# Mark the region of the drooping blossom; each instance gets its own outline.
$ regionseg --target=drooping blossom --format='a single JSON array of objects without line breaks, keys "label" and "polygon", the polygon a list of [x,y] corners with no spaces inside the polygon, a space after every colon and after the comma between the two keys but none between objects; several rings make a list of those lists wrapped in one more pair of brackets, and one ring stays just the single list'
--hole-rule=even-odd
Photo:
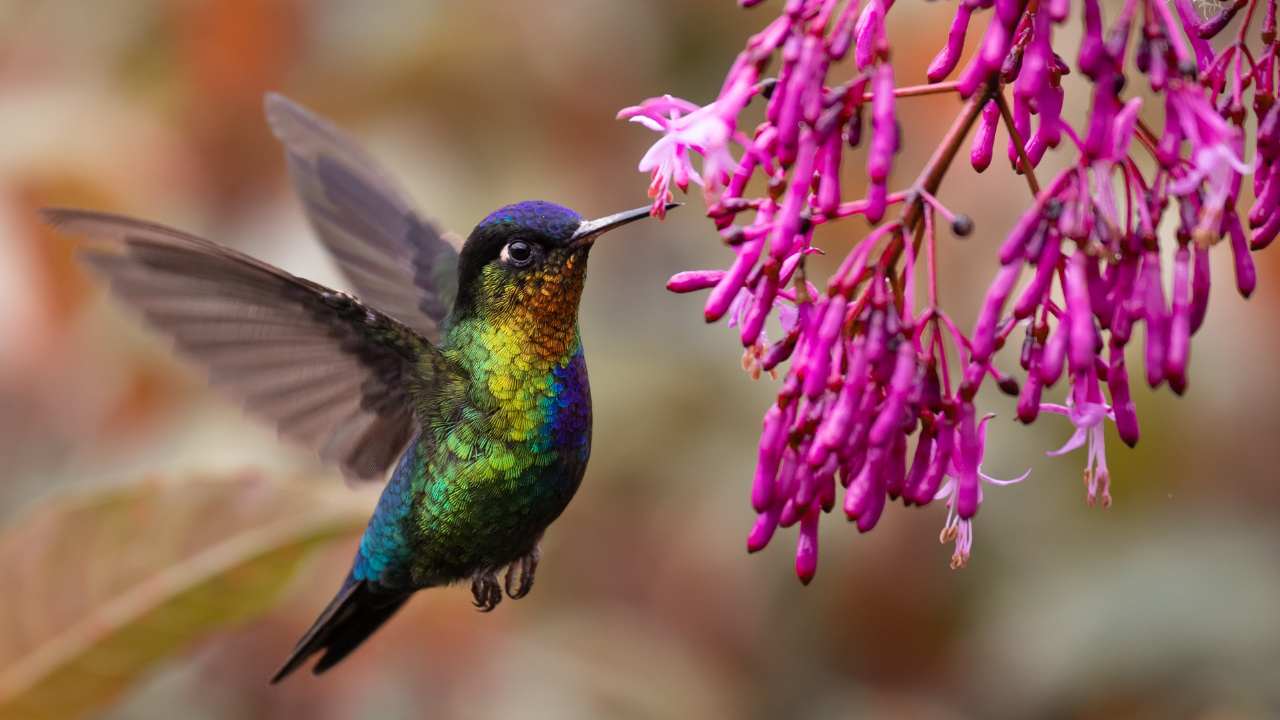
[{"label": "drooping blossom", "polygon": [[947,515],[940,537],[941,542],[954,542],[954,550],[951,562],[953,569],[964,567],[968,562],[973,544],[973,518],[982,499],[982,484],[1005,486],[1020,483],[1030,475],[1030,470],[1015,478],[1005,480],[992,477],[981,468],[985,451],[987,423],[996,415],[987,414],[973,427],[972,406],[968,406],[962,412],[963,418],[955,446],[960,450],[952,454],[945,484],[939,490],[934,499],[946,499]]},{"label": "drooping blossom", "polygon": [[[651,175],[649,191],[655,216],[664,217],[668,201],[672,200],[671,183],[686,192],[691,181],[713,192],[724,184],[736,164],[729,150],[729,141],[734,131],[736,116],[749,96],[740,92],[702,107],[669,95],[650,99],[637,106],[626,108],[619,112],[618,118],[630,120],[662,134],[639,161],[638,169]],[[702,174],[692,166],[691,151],[702,155]]]},{"label": "drooping blossom", "polygon": [[[798,527],[794,570],[805,583],[816,574],[820,518],[838,508],[863,533],[875,528],[891,501],[920,507],[945,498],[944,541],[954,541],[953,567],[968,563],[983,486],[1003,484],[981,470],[988,418],[974,406],[987,382],[1017,399],[1017,419],[1031,424],[1043,413],[1065,415],[1075,429],[1056,457],[1084,446],[1087,499],[1107,505],[1112,501],[1103,434],[1107,420],[1130,447],[1141,437],[1125,349],[1140,341],[1134,377],[1181,394],[1188,391],[1192,340],[1205,322],[1216,260],[1228,254],[1237,291],[1247,298],[1258,284],[1252,255],[1280,236],[1280,111],[1276,0],[1240,0],[1202,17],[1194,0],[1038,0],[957,0],[945,42],[922,78],[909,78],[894,63],[893,0],[779,0],[779,15],[745,43],[716,97],[703,106],[663,95],[619,113],[663,134],[640,161],[659,215],[674,186],[703,185],[707,212],[726,251],[725,269],[679,273],[667,285],[675,292],[708,291],[702,310],[707,322],[725,321],[744,348],[743,367],[757,377],[783,370],[777,397],[764,416],[750,498],[757,519],[746,540],[751,552],[765,547],[781,528]],[[993,277],[971,330],[962,330],[939,303],[937,245],[974,232],[973,220],[941,203],[937,196],[967,140],[969,164],[979,173],[992,166],[1000,137],[1006,139],[1008,166],[1027,180],[1025,208],[1011,227],[986,229],[997,242],[970,244],[969,253],[991,252]],[[898,120],[899,107],[915,96],[957,94],[962,100],[949,129],[922,168],[898,168],[901,148],[921,140]],[[816,277],[804,260],[815,251],[814,229],[837,221],[856,239],[830,277]],[[866,175],[866,194],[849,198],[841,172]],[[754,101],[763,119],[749,127],[742,112]],[[1020,341],[1015,369],[1000,350]],[[981,33],[967,61],[963,52],[970,33]],[[1083,106],[1090,110],[1081,122],[1064,109]],[[770,338],[769,318],[780,319],[781,336]],[[1043,173],[1042,160],[1056,154],[1053,174]],[[1083,76],[1084,84],[1064,84],[1066,75]],[[1082,31],[1060,31],[1078,17]]]},{"label": "drooping blossom", "polygon": [[667,204],[672,198],[671,186],[673,182],[682,190],[687,190],[691,181],[702,186],[706,182],[693,166],[691,152],[710,151],[715,158],[728,153],[726,146],[728,131],[722,119],[713,113],[714,106],[692,109],[689,103],[678,100],[668,95],[660,99],[647,101],[644,105],[622,111],[618,117],[626,117],[664,135],[641,158],[637,168],[652,175],[648,194],[653,202],[653,214],[663,218]]},{"label": "drooping blossom", "polygon": [[1087,492],[1087,500],[1090,505],[1100,502],[1103,507],[1109,507],[1112,500],[1110,493],[1110,476],[1106,461],[1104,420],[1115,421],[1115,413],[1102,397],[1097,377],[1093,376],[1075,385],[1066,405],[1047,403],[1041,405],[1041,411],[1067,416],[1074,428],[1074,432],[1060,448],[1046,452],[1050,456],[1060,456],[1085,446],[1087,455],[1084,476]]}]

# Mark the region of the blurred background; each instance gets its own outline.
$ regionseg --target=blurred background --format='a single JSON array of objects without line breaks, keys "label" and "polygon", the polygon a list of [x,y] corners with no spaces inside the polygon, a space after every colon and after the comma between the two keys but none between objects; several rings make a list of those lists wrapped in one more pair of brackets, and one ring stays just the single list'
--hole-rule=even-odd
[{"label": "blurred background", "polygon": [[[741,373],[735,334],[701,323],[701,300],[664,291],[670,273],[727,262],[697,197],[663,223],[636,224],[595,252],[581,317],[596,405],[593,461],[579,496],[547,535],[536,592],[489,615],[476,614],[464,587],[421,594],[349,661],[319,680],[303,673],[274,688],[265,681],[338,587],[379,489],[347,490],[338,475],[243,416],[94,285],[73,260],[73,243],[39,225],[36,208],[71,204],[138,215],[205,235],[328,285],[344,284],[308,230],[261,112],[262,92],[276,89],[336,120],[383,161],[425,213],[463,234],[492,208],[525,198],[551,198],[592,217],[645,203],[646,178],[634,170],[653,134],[612,118],[619,108],[664,91],[707,103],[744,39],[774,16],[777,2],[743,12],[731,0],[390,2],[372,4],[251,0],[92,3],[0,1],[0,542],[6,590],[0,621],[0,696],[22,695],[11,717],[188,718],[624,718],[907,717],[930,718],[1247,718],[1280,716],[1280,408],[1276,381],[1280,254],[1259,255],[1261,288],[1248,302],[1234,294],[1226,247],[1215,250],[1211,316],[1194,343],[1189,394],[1137,392],[1144,439],[1131,451],[1109,434],[1114,507],[1085,507],[1081,453],[1046,459],[1071,431],[1058,416],[1016,425],[1008,398],[993,396],[986,470],[1006,478],[1032,467],[1028,482],[988,491],[969,569],[948,570],[951,549],[937,544],[944,508],[889,509],[877,530],[863,537],[836,515],[824,519],[818,578],[805,588],[792,576],[793,531],[782,531],[758,557],[744,553],[759,418],[777,388]],[[1025,201],[1026,186],[998,159],[979,182],[962,161],[943,185],[942,200],[976,218],[978,233],[942,244],[944,304],[967,325],[993,271],[993,249]],[[899,82],[918,82],[944,35],[952,3],[900,6],[891,16]],[[908,184],[952,116],[955,98],[905,100],[900,117],[909,137],[894,182]],[[837,257],[866,230],[861,220],[838,225],[820,239]],[[847,173],[847,195],[857,192],[859,156]]]}]

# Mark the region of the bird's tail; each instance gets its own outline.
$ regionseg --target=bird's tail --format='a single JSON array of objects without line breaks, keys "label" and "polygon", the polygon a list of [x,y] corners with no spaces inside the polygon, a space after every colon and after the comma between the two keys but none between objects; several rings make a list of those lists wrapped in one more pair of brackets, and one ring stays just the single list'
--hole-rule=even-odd
[{"label": "bird's tail", "polygon": [[354,650],[398,610],[409,598],[409,593],[394,593],[376,590],[365,581],[348,581],[298,642],[290,656],[270,681],[274,685],[294,671],[315,653],[325,652],[313,668],[314,674],[320,674],[337,664]]}]

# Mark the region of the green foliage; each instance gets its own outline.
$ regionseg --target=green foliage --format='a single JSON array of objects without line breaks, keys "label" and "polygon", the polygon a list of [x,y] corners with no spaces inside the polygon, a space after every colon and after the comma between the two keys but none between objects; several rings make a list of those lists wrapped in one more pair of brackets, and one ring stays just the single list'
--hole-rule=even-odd
[{"label": "green foliage", "polygon": [[323,543],[360,526],[360,508],[342,500],[341,492],[327,492],[305,483],[274,482],[242,475],[231,479],[172,483],[146,482],[86,496],[55,498],[0,535],[0,567],[6,568],[6,611],[0,619],[0,718],[72,718],[104,708],[148,669],[224,627],[267,612],[302,560]]}]

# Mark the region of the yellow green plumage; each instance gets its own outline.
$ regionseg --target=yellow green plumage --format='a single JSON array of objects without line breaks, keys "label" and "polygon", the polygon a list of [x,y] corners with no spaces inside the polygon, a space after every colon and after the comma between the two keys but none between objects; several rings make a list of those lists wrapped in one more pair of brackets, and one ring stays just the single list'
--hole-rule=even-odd
[{"label": "yellow green plumage", "polygon": [[545,527],[560,514],[578,487],[589,456],[591,409],[587,374],[577,322],[577,309],[585,276],[587,247],[549,251],[544,268],[512,280],[493,268],[485,268],[468,305],[460,305],[448,329],[441,353],[456,371],[418,399],[421,434],[397,470],[371,522],[353,572],[353,579],[421,587],[471,578],[480,569],[498,569],[530,553]]}]

